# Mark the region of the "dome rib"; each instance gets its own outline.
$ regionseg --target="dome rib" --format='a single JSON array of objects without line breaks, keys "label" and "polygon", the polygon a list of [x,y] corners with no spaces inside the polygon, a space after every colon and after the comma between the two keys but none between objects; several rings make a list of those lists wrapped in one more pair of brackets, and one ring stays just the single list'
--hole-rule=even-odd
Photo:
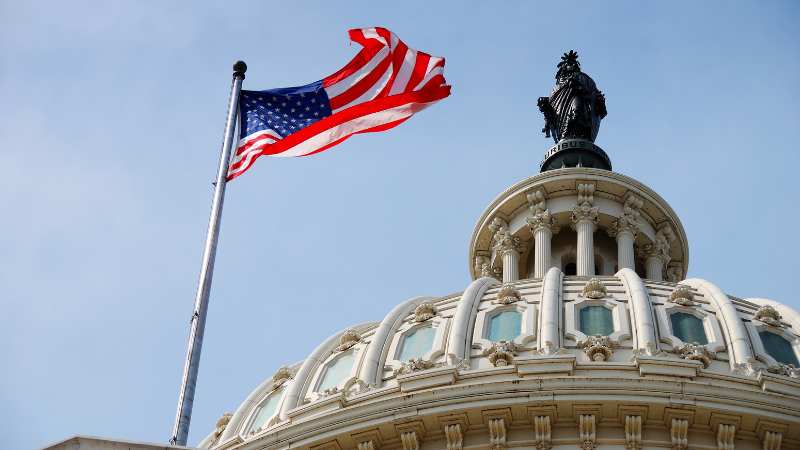
[{"label": "dome rib", "polygon": [[748,333],[735,307],[728,296],[714,284],[704,279],[693,278],[684,280],[680,283],[702,291],[713,303],[720,315],[719,319],[725,330],[725,334],[730,355],[730,364],[732,372],[741,367],[746,367],[752,370],[752,364],[756,360],[749,344]]},{"label": "dome rib", "polygon": [[490,287],[499,284],[498,280],[490,277],[481,277],[471,283],[464,292],[458,305],[456,313],[454,317],[453,327],[448,345],[447,353],[460,360],[468,360],[469,356],[469,348],[468,341],[471,337],[478,305],[486,292]]},{"label": "dome rib", "polygon": [[394,308],[389,313],[382,321],[374,334],[368,346],[363,368],[360,374],[360,379],[368,385],[377,386],[381,383],[381,364],[384,359],[384,355],[387,351],[394,333],[407,315],[410,314],[417,305],[427,300],[434,300],[436,297],[422,296],[418,296],[407,300]]},{"label": "dome rib", "polygon": [[652,305],[649,296],[642,280],[635,271],[627,268],[623,268],[617,272],[616,276],[621,279],[626,289],[631,300],[631,313],[633,314],[635,326],[633,335],[635,340],[635,345],[638,350],[646,352],[649,355],[654,355],[658,350],[658,343],[653,315]]}]

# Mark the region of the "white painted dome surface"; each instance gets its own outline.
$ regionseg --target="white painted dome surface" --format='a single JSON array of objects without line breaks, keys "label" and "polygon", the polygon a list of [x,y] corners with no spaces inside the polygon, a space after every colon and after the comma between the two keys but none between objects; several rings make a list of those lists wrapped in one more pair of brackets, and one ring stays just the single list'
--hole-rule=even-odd
[{"label": "white painted dome surface", "polygon": [[[416,297],[399,304],[382,321],[353,326],[331,336],[303,360],[266,379],[200,445],[205,448],[270,449],[297,448],[341,449],[578,448],[686,448],[757,449],[800,448],[800,314],[775,300],[734,298],[707,280],[674,278],[688,269],[688,242],[678,218],[663,199],[633,179],[601,170],[573,168],[551,171],[518,183],[495,200],[480,219],[470,245],[470,266],[474,280],[462,292],[444,297]],[[637,251],[637,267],[619,268],[616,249],[594,248],[600,262],[593,276],[563,275],[569,263],[556,257],[558,233],[569,228],[569,212],[576,204],[576,185],[589,182],[595,186],[593,205],[599,209],[594,238],[617,225],[627,206],[640,204],[634,241]],[[542,277],[533,276],[533,232],[525,218],[542,212],[544,207],[553,216],[553,247]],[[673,281],[648,279],[639,249],[652,247],[659,229],[670,228],[659,276]],[[500,216],[515,240],[517,261],[498,256],[490,224]],[[538,210],[527,199],[542,200]],[[527,195],[542,189],[541,197]],[[632,194],[643,201],[629,202]]]}]

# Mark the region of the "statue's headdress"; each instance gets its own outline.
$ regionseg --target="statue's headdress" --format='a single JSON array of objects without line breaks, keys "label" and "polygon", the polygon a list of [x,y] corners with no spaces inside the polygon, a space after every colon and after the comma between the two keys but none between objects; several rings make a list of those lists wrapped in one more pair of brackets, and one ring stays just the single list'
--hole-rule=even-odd
[{"label": "statue's headdress", "polygon": [[573,50],[568,51],[570,52],[562,54],[561,61],[557,64],[558,70],[555,78],[559,78],[564,70],[569,66],[574,66],[579,72],[580,68],[580,64],[578,61],[578,54]]}]

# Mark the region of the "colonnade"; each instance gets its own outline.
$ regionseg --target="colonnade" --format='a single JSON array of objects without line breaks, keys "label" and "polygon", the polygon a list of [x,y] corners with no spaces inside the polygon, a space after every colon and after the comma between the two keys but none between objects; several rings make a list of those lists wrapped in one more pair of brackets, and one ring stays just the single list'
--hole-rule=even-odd
[{"label": "colonnade", "polygon": [[[571,225],[577,234],[576,253],[576,275],[581,276],[596,276],[594,234],[597,230],[598,210],[594,200],[595,185],[591,183],[578,183],[577,188],[577,201],[571,212]],[[526,219],[534,240],[534,257],[533,278],[543,278],[552,264],[552,236],[558,233],[558,227],[547,206],[546,194],[541,189],[528,194],[529,209],[531,213]],[[608,231],[609,235],[615,238],[617,246],[617,269],[635,269],[636,255],[634,251],[634,244],[639,230],[640,212],[644,200],[629,192],[625,197],[621,215],[613,221]],[[519,260],[521,251],[519,239],[511,234],[508,223],[497,216],[489,227],[493,231],[492,248],[496,257],[502,261],[502,281],[505,283],[519,280]],[[670,226],[665,223],[657,231],[653,242],[644,246],[639,255],[644,259],[647,279],[661,281],[666,267],[670,260],[669,250],[671,242],[676,238]]]}]

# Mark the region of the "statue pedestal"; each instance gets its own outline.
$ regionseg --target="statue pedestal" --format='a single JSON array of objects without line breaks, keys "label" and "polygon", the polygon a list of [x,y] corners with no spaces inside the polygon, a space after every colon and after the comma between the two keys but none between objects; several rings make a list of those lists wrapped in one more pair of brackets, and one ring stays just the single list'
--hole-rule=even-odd
[{"label": "statue pedestal", "polygon": [[540,166],[540,172],[567,167],[585,167],[602,169],[612,171],[610,159],[604,150],[589,140],[581,139],[562,139],[548,150],[543,161]]}]

